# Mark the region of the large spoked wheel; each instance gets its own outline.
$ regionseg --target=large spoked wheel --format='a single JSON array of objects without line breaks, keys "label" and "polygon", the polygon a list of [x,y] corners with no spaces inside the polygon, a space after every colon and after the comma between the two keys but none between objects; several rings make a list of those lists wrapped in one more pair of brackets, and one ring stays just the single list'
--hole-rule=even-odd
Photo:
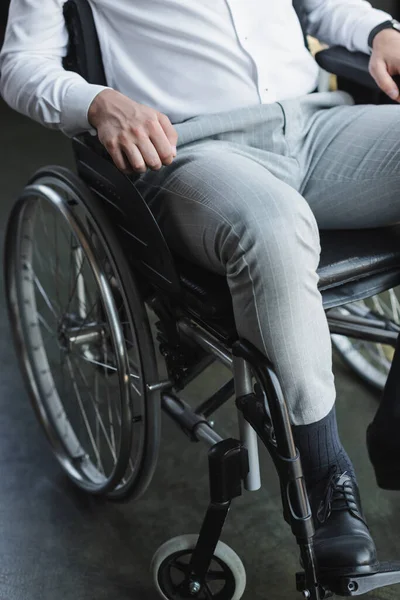
[{"label": "large spoked wheel", "polygon": [[81,181],[66,169],[50,167],[38,172],[23,192],[11,213],[6,235],[4,262],[8,310],[20,364],[36,414],[50,442],[53,452],[71,479],[81,488],[95,494],[106,494],[118,498],[141,494],[146,488],[154,471],[159,443],[160,413],[159,403],[148,388],[157,381],[156,360],[146,312],[136,284],[113,229],[96,201]]},{"label": "large spoked wheel", "polygon": [[[349,338],[341,335],[333,334],[332,339],[333,346],[344,361],[363,381],[377,390],[382,391],[385,385],[393,357],[394,348],[388,345]],[[368,299],[349,304],[336,310],[345,315],[354,315],[375,321],[380,320],[390,325],[391,329],[400,331],[400,288],[398,287],[376,295]]]},{"label": "large spoked wheel", "polygon": [[240,600],[245,590],[246,584],[246,573],[242,562],[238,555],[228,546],[219,540],[207,574],[204,582],[190,581],[190,560],[198,538],[195,534],[178,536],[168,541],[159,548],[153,558],[151,568],[155,585],[159,596],[165,600],[187,600],[191,599],[206,600]]}]

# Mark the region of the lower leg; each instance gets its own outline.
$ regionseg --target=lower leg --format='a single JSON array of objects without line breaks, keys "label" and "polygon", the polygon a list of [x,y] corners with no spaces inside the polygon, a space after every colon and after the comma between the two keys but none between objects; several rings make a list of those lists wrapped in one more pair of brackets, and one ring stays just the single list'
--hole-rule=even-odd
[{"label": "lower leg", "polygon": [[338,432],[335,407],[331,409],[330,413],[320,421],[307,425],[293,426],[293,434],[296,446],[301,456],[302,464],[307,484],[310,489],[322,481],[326,480],[333,468],[339,473],[347,472],[354,480],[355,478],[354,468],[350,459],[341,443]]}]

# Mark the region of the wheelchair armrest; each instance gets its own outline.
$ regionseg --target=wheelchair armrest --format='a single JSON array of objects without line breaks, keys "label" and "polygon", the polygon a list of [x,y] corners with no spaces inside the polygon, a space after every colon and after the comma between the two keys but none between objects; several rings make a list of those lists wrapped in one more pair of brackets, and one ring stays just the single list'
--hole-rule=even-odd
[{"label": "wheelchair armrest", "polygon": [[379,91],[377,84],[369,72],[368,66],[369,64],[369,56],[360,52],[351,52],[341,46],[335,46],[321,51],[316,54],[316,60],[319,66],[328,72],[372,90]]},{"label": "wheelchair armrest", "polygon": [[93,141],[90,136],[73,137],[73,148],[75,156],[78,175],[95,196],[108,216],[109,221],[115,228],[120,242],[128,259],[145,277],[170,295],[181,296],[181,288],[179,276],[176,270],[174,259],[156,220],[145,200],[136,187],[133,179],[122,174],[115,166],[98,148],[101,142]]}]

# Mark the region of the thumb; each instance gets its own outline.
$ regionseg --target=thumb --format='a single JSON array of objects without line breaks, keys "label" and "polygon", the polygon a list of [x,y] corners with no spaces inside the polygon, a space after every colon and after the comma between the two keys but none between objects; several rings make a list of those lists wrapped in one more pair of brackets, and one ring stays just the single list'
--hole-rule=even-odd
[{"label": "thumb", "polygon": [[393,78],[389,75],[385,61],[381,59],[377,59],[370,63],[370,72],[380,89],[385,93],[393,100],[397,100],[399,96],[399,90]]}]

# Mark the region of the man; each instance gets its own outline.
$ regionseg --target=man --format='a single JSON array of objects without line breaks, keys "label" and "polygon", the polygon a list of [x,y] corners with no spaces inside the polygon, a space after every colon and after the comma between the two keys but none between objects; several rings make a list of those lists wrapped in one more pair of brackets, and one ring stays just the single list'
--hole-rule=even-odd
[{"label": "man", "polygon": [[[317,284],[319,244],[318,228],[346,228],[383,226],[400,220],[400,113],[397,106],[353,106],[351,97],[343,93],[312,93],[317,85],[317,67],[304,45],[301,28],[290,0],[91,0],[99,36],[109,88],[88,84],[79,76],[61,68],[68,40],[62,13],[63,0],[13,0],[1,60],[1,94],[13,108],[70,136],[88,130],[96,132],[119,169],[143,174],[136,184],[153,209],[172,249],[206,268],[228,276],[238,332],[265,353],[275,365],[288,402],[296,443],[300,451],[317,527],[316,550],[320,568],[343,573],[369,573],[377,567],[376,549],[362,514],[354,469],[338,437],[334,406],[335,396],[329,332]],[[303,0],[311,33],[324,42],[371,54],[370,69],[380,88],[396,101],[400,93],[392,77],[400,71],[400,35],[390,17],[362,0]],[[377,474],[391,488],[400,487],[400,474],[387,441],[394,424],[396,390],[385,397],[370,433],[371,451]]]}]

